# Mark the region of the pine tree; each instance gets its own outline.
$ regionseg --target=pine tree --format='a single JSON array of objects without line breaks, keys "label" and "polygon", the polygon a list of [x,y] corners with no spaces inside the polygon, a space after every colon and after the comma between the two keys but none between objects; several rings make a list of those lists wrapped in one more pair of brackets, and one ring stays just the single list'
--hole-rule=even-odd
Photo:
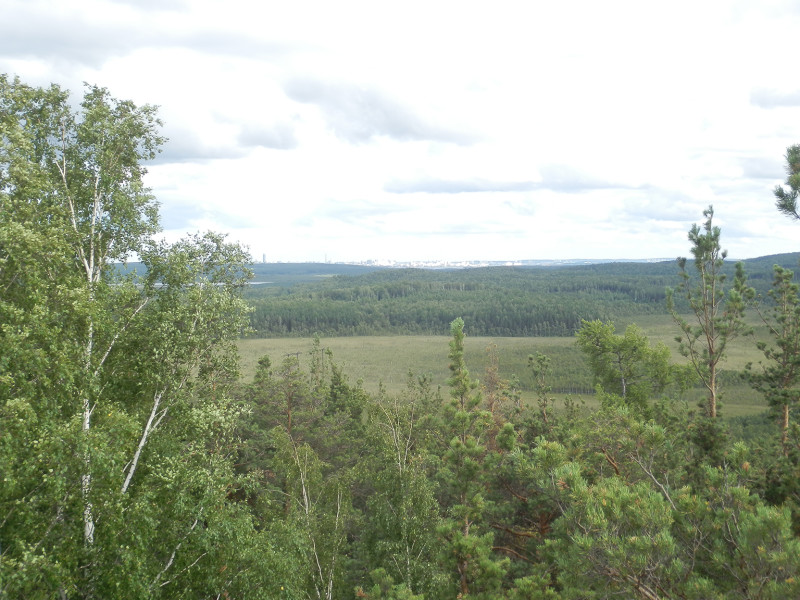
[{"label": "pine tree", "polygon": [[747,287],[743,266],[738,262],[733,285],[729,290],[725,289],[726,276],[723,272],[723,264],[728,252],[721,249],[720,240],[720,228],[713,225],[713,206],[702,212],[706,219],[702,229],[695,223],[687,236],[692,244],[696,281],[686,269],[687,258],[678,259],[681,281],[677,290],[688,302],[689,308],[697,324],[693,325],[677,312],[673,290],[668,290],[667,300],[669,310],[682,333],[677,338],[681,354],[689,359],[696,373],[706,390],[706,400],[703,406],[705,416],[714,421],[719,415],[720,393],[719,371],[730,341],[746,331],[747,327],[743,318],[746,300],[753,295],[752,289]]},{"label": "pine tree", "polygon": [[492,414],[482,408],[482,398],[477,383],[472,380],[464,360],[464,321],[459,318],[451,322],[450,367],[451,375],[449,379],[451,402],[444,408],[442,430],[447,445],[441,458],[441,467],[438,475],[445,495],[443,499],[446,511],[439,533],[443,541],[442,558],[451,568],[456,578],[457,590],[462,596],[489,597],[499,589],[508,560],[496,560],[492,552],[493,532],[485,525],[485,514],[491,508],[485,492],[487,475],[484,469],[484,460],[487,453],[486,440],[493,423]]},{"label": "pine tree", "polygon": [[759,362],[761,370],[753,370],[752,365],[748,365],[748,379],[753,387],[763,393],[771,409],[775,412],[778,419],[782,449],[786,456],[789,451],[788,440],[791,410],[797,407],[800,400],[800,323],[800,298],[797,293],[800,288],[793,280],[794,276],[793,272],[775,265],[773,287],[768,293],[773,303],[770,309],[763,311],[759,305],[758,311],[774,342],[773,346],[764,341],[757,342],[758,349],[763,352],[766,362]]},{"label": "pine tree", "polygon": [[793,145],[788,148],[785,156],[787,176],[786,183],[788,190],[779,185],[774,190],[774,195],[776,199],[776,206],[781,213],[794,219],[800,219],[800,213],[797,204],[798,195],[800,195],[800,145]]}]

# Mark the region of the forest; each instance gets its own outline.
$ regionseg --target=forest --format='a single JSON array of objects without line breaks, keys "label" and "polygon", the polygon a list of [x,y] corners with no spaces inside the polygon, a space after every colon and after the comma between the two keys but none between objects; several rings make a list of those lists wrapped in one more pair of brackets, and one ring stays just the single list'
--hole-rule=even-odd
[{"label": "forest", "polygon": [[[171,245],[158,239],[158,201],[144,184],[145,165],[165,142],[156,108],[114,98],[107,89],[87,85],[79,104],[57,85],[41,88],[0,74],[0,583],[0,598],[491,599],[780,599],[800,597],[800,431],[800,306],[793,254],[731,265],[711,205],[687,234],[687,259],[655,265],[601,265],[554,270],[498,269],[450,272],[352,270],[315,281],[313,269],[298,280],[252,286],[253,260],[239,245],[213,233],[191,235]],[[431,332],[449,334],[440,351],[450,373],[445,387],[434,386],[426,373],[409,373],[405,387],[369,392],[349,375],[317,337],[304,352],[261,357],[251,377],[241,378],[237,348],[242,337]],[[572,335],[596,389],[595,407],[553,397],[553,357],[533,352],[526,365],[535,397],[525,402],[490,352],[480,375],[466,367],[465,332],[514,336]],[[725,417],[724,369],[733,341],[747,339],[755,316],[764,334],[751,340],[760,357],[740,375],[764,400],[764,435],[741,436]],[[785,216],[799,221],[800,145],[786,151],[787,179],[771,199]],[[678,352],[649,340],[634,319],[658,311],[671,315]],[[119,268],[133,255],[141,268]],[[624,316],[630,324],[618,330],[612,322]]]},{"label": "forest", "polygon": [[[400,269],[372,269],[341,265],[338,274],[334,265],[256,265],[254,283],[244,296],[252,306],[249,337],[261,337],[378,335],[441,334],[447,330],[454,316],[462,316],[474,336],[571,336],[579,329],[582,320],[616,321],[639,316],[665,313],[665,289],[676,284],[677,267],[674,261],[655,263],[618,263],[557,267],[490,267],[450,270]],[[742,261],[750,284],[758,294],[766,295],[771,285],[774,265],[789,269],[797,265],[800,253],[791,253]],[[726,277],[734,277],[734,266],[728,261],[721,270]],[[684,303],[678,307],[684,311],[689,306]]]}]

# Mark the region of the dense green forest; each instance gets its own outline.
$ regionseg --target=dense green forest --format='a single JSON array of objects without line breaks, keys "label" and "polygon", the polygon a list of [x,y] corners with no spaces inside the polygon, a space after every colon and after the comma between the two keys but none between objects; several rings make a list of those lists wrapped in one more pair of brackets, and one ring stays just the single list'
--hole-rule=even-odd
[{"label": "dense green forest", "polygon": [[[687,248],[695,260],[654,266],[611,265],[543,272],[509,269],[454,272],[384,271],[344,274],[314,284],[249,286],[251,258],[238,246],[211,232],[168,244],[158,241],[157,201],[143,184],[144,166],[164,142],[155,108],[114,99],[106,89],[88,86],[78,107],[60,87],[36,88],[2,74],[0,88],[0,598],[83,598],[494,599],[780,599],[800,597],[800,384],[800,299],[792,270],[782,267],[750,279],[726,263],[712,206],[689,232]],[[302,353],[260,358],[252,379],[240,380],[236,345],[249,320],[249,300],[265,311],[272,301],[310,308],[301,323],[357,329],[359,321],[335,314],[346,303],[376,313],[369,331],[441,326],[446,318],[448,379],[444,389],[411,372],[403,389],[368,393],[318,340]],[[596,408],[552,398],[552,357],[536,352],[527,363],[536,398],[523,403],[515,381],[500,376],[496,357],[489,352],[480,380],[465,365],[465,327],[477,332],[492,326],[521,335],[544,323],[574,336],[597,390]],[[767,335],[754,341],[762,359],[742,374],[769,406],[755,436],[726,422],[723,374],[731,342],[749,336],[746,309],[760,314]],[[607,319],[633,308],[670,311],[682,361],[632,324],[618,331]],[[788,190],[776,191],[779,209],[798,219],[799,146],[787,153]],[[526,321],[525,307],[548,311],[545,321]],[[132,254],[141,258],[142,270],[116,267]],[[691,388],[703,390],[698,402],[685,399]],[[461,307],[463,319],[446,314]]]},{"label": "dense green forest", "polygon": [[[254,309],[250,318],[252,335],[257,337],[378,335],[393,334],[442,334],[457,315],[465,319],[473,336],[569,336],[575,333],[584,319],[610,321],[665,312],[666,289],[677,284],[678,267],[674,261],[659,263],[618,263],[556,267],[488,267],[456,270],[382,269],[344,265],[257,265],[260,280],[271,284],[255,285],[245,294]],[[791,269],[797,265],[800,252],[743,261],[751,285],[761,294],[766,294],[771,284],[773,265]],[[727,275],[733,277],[733,265],[729,262],[723,269]]]}]

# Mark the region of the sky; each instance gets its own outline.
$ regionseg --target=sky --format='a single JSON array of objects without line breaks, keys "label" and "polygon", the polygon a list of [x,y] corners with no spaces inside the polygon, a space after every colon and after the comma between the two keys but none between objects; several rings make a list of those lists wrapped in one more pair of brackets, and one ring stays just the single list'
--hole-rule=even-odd
[{"label": "sky", "polygon": [[257,261],[436,261],[555,259],[671,258],[691,254],[686,232],[711,204],[730,258],[747,258],[800,250],[800,224],[777,213],[772,190],[786,179],[784,155],[788,146],[800,142],[800,82],[797,71],[800,1],[641,0],[390,1],[217,0],[0,0],[0,70],[35,86],[56,83],[80,97],[84,82],[108,88],[113,97],[158,106],[168,143],[149,166],[146,182],[161,204],[163,237],[171,242],[196,231],[216,230],[247,246]]}]

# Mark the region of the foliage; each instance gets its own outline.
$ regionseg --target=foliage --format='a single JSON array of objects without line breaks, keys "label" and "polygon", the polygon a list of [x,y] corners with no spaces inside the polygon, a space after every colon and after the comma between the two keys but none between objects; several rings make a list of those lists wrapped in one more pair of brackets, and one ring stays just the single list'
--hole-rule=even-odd
[{"label": "foliage", "polygon": [[737,336],[747,331],[743,316],[746,301],[755,292],[747,287],[743,265],[738,262],[732,288],[725,291],[726,275],[722,269],[727,253],[720,248],[720,228],[713,225],[713,206],[703,212],[706,219],[702,229],[697,224],[693,225],[689,233],[697,280],[693,279],[687,271],[685,258],[678,259],[681,281],[677,289],[687,300],[697,323],[695,326],[677,313],[673,290],[668,290],[668,308],[682,332],[678,339],[680,352],[689,359],[697,375],[708,392],[704,408],[705,416],[713,421],[718,415],[720,391],[719,368],[725,357],[728,343]]},{"label": "foliage", "polygon": [[[580,327],[581,320],[628,321],[663,314],[664,290],[675,277],[669,262],[658,263],[616,263],[580,266],[546,267],[490,267],[454,270],[398,269],[375,270],[358,275],[352,273],[350,265],[319,265],[319,275],[314,283],[297,281],[288,275],[269,276],[273,284],[252,285],[245,295],[255,308],[251,316],[252,335],[260,337],[290,337],[380,335],[442,335],[456,315],[464,318],[473,336],[572,336]],[[797,253],[745,261],[752,285],[765,295],[770,286],[772,265],[777,264],[790,268],[797,262]],[[688,303],[676,296],[676,307],[681,314],[688,310]],[[732,278],[734,270],[723,264],[722,271]]]},{"label": "foliage", "polygon": [[444,408],[441,432],[446,446],[442,449],[440,466],[437,475],[442,492],[442,500],[449,507],[437,531],[442,543],[441,550],[442,560],[449,565],[455,581],[455,590],[463,596],[490,597],[497,591],[506,566],[505,562],[492,556],[493,534],[486,529],[485,514],[491,505],[485,495],[483,463],[489,450],[486,445],[493,421],[491,413],[483,409],[483,399],[464,362],[464,321],[459,318],[452,322],[449,359],[451,375],[449,380],[451,400]]},{"label": "foliage", "polygon": [[779,185],[774,190],[774,195],[776,199],[776,207],[781,213],[794,219],[800,219],[800,213],[798,213],[797,200],[800,189],[800,145],[793,145],[788,148],[785,156],[787,177],[785,184],[788,186],[788,190]]},{"label": "foliage", "polygon": [[[261,356],[251,382],[239,382],[236,343],[249,318],[244,296],[249,256],[217,234],[194,235],[173,245],[155,242],[155,201],[142,183],[142,163],[162,142],[154,109],[112,99],[104,89],[88,88],[80,108],[72,109],[66,93],[0,77],[0,596],[10,598],[800,598],[799,424],[781,425],[782,440],[736,443],[708,409],[700,420],[666,386],[682,383],[665,347],[651,345],[637,326],[619,335],[609,321],[590,320],[581,312],[592,303],[555,308],[545,318],[567,329],[577,322],[579,343],[600,386],[598,409],[551,397],[556,363],[570,362],[566,376],[583,386],[590,375],[556,346],[553,352],[525,353],[530,370],[522,375],[537,395],[530,407],[520,399],[520,380],[505,376],[499,347],[489,345],[482,382],[471,376],[466,353],[465,319],[450,320],[448,399],[428,375],[409,375],[405,388],[368,394],[317,336],[307,351]],[[510,331],[520,316],[557,288],[581,296],[588,284],[552,270],[534,283],[513,269],[460,275],[374,272],[351,280],[301,288],[310,302],[347,302],[380,294],[357,309],[368,311],[386,301],[373,322],[406,328],[411,321],[386,317],[411,313],[415,301],[460,297],[434,318],[421,318],[432,328],[444,313],[470,299],[495,297],[475,313],[484,315],[481,328],[504,322]],[[704,228],[690,230],[698,284],[681,264],[683,301],[695,312],[699,326],[678,318],[684,351],[712,393],[723,376],[720,367],[728,342],[743,331],[742,308],[750,296],[741,267],[734,274],[733,290],[725,291],[724,256],[709,208]],[[750,378],[782,415],[796,407],[797,287],[790,271],[776,268],[770,309],[762,312],[774,346],[763,340],[764,366]],[[621,293],[623,306],[643,289],[589,278],[600,297]],[[494,322],[484,308],[520,303]],[[143,270],[116,265],[134,252],[142,260]],[[738,420],[737,429],[758,432],[763,423]],[[391,347],[393,361],[404,360],[398,341]],[[513,292],[498,300],[500,281]]]},{"label": "foliage", "polygon": [[[637,279],[633,272],[608,280],[603,273],[610,268],[605,266],[599,273],[589,269],[558,270],[502,267],[449,271],[397,270],[379,271],[357,277],[333,277],[315,285],[297,286],[277,295],[259,286],[248,295],[255,308],[251,325],[258,336],[310,335],[316,332],[327,335],[360,335],[382,333],[441,333],[457,314],[463,315],[476,335],[531,335],[538,336],[571,335],[579,325],[581,318],[608,318],[618,311],[626,311],[630,314],[652,313],[660,309],[667,274],[657,274],[655,281]],[[565,302],[555,304],[550,301],[555,292],[565,298]]]},{"label": "foliage", "polygon": [[591,322],[583,320],[580,330],[576,333],[577,344],[587,358],[596,382],[604,392],[619,395],[624,403],[646,412],[649,400],[664,392],[669,385],[676,384],[678,388],[685,387],[685,378],[680,367],[670,364],[670,351],[663,343],[652,348],[643,332],[634,324],[627,326],[624,335],[616,335],[613,323]]},{"label": "foliage", "polygon": [[529,355],[528,360],[528,364],[533,373],[536,389],[540,420],[545,429],[549,429],[550,425],[548,417],[548,407],[552,406],[553,400],[550,396],[552,389],[549,378],[551,374],[551,359],[547,356],[538,351],[536,355]]},{"label": "foliage", "polygon": [[[140,162],[153,157],[162,141],[154,108],[113,99],[105,89],[88,87],[78,110],[72,108],[67,93],[56,86],[40,89],[0,76],[0,289],[0,346],[0,428],[4,433],[0,447],[0,583],[3,597],[180,597],[258,590],[268,575],[287,571],[291,562],[275,555],[254,528],[249,509],[229,499],[226,491],[239,485],[232,469],[233,430],[241,412],[228,399],[236,374],[235,341],[246,322],[248,308],[239,295],[248,277],[246,252],[215,234],[193,236],[170,247],[152,240],[157,223],[156,204],[142,181],[145,171]],[[122,260],[137,252],[148,269],[143,277],[112,268],[112,261]]]},{"label": "foliage", "polygon": [[758,348],[763,352],[765,361],[759,363],[761,370],[755,371],[748,365],[748,379],[752,386],[763,393],[779,422],[782,448],[785,455],[789,452],[788,436],[790,428],[790,416],[800,400],[800,316],[800,299],[798,295],[799,285],[793,281],[794,276],[793,272],[776,265],[773,286],[769,293],[772,304],[771,308],[762,311],[759,306],[759,313],[770,334],[774,345],[769,345],[764,341],[757,342]]},{"label": "foliage", "polygon": [[406,389],[400,394],[390,395],[383,391],[369,402],[367,431],[368,445],[372,450],[364,456],[358,470],[361,481],[370,489],[364,505],[364,516],[362,533],[355,553],[363,569],[377,583],[376,576],[380,574],[382,594],[389,594],[388,587],[394,586],[393,594],[399,594],[399,588],[408,594],[421,594],[435,598],[448,581],[441,565],[437,564],[438,544],[436,536],[440,508],[435,496],[436,486],[429,472],[429,451],[434,443],[435,415],[441,407],[441,397],[431,388],[427,379],[409,374]]},{"label": "foliage", "polygon": [[627,597],[657,598],[678,586],[686,574],[686,566],[679,558],[678,545],[671,534],[672,510],[661,494],[644,483],[627,484],[620,478],[605,478],[592,486],[576,478],[569,487],[568,494],[569,507],[555,527],[558,541],[553,543],[553,550],[562,575],[560,580],[564,588],[563,596],[567,598],[602,598],[620,595]]}]

